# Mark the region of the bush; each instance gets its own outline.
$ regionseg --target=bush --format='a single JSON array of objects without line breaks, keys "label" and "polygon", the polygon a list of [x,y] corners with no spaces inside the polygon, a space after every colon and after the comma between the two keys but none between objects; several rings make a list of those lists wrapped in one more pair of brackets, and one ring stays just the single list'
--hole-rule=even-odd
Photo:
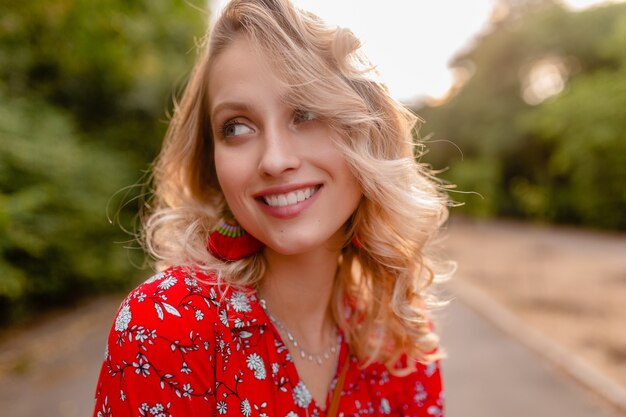
[{"label": "bush", "polygon": [[[142,261],[141,251],[127,251],[118,243],[132,239],[106,217],[118,214],[127,229],[136,214],[137,206],[120,207],[122,199],[118,191],[136,182],[158,151],[166,126],[165,119],[176,85],[181,84],[194,58],[197,39],[204,33],[208,13],[201,11],[206,3],[141,0],[129,2],[121,0],[35,0],[28,1],[6,0],[0,4],[0,324],[6,324],[35,310],[75,301],[90,294],[128,287],[139,272],[132,266],[134,254]],[[135,199],[138,188],[133,188],[126,196],[126,201]]]},{"label": "bush", "polygon": [[73,301],[85,295],[128,285],[132,275],[128,255],[122,247],[114,243],[125,238],[118,228],[107,221],[106,207],[115,207],[120,202],[108,199],[133,179],[124,155],[96,145],[82,143],[70,116],[43,103],[0,96],[0,286],[0,323],[13,320],[32,310]]},{"label": "bush", "polygon": [[[456,58],[452,64],[472,76],[441,106],[426,106],[417,110],[428,122],[424,129],[425,136],[433,133],[437,151],[427,154],[425,159],[436,168],[450,167],[443,178],[457,184],[460,191],[489,193],[489,201],[460,198],[467,203],[459,209],[471,214],[520,217],[528,219],[622,230],[626,229],[626,190],[624,183],[626,172],[626,4],[618,3],[575,12],[556,6],[544,7],[498,23],[476,40],[473,47]],[[536,78],[539,93],[558,83],[554,75],[558,72],[562,87],[539,99],[531,94],[534,69],[551,70]],[[441,146],[446,141],[453,141],[465,156],[463,162],[455,163],[458,152],[453,146]]]}]

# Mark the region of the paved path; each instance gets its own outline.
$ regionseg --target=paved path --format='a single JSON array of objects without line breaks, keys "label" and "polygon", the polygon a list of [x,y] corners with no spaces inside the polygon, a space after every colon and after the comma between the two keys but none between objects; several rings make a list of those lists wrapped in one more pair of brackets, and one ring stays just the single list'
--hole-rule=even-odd
[{"label": "paved path", "polygon": [[461,302],[457,301],[448,307],[442,320],[443,341],[449,357],[443,364],[447,408],[446,417],[616,417],[621,415],[610,409],[592,393],[585,390],[546,361],[517,342],[504,335],[492,325],[486,322]]},{"label": "paved path", "polygon": [[24,332],[0,345],[0,417],[90,417],[93,412],[93,399],[96,381],[103,358],[106,337],[121,298],[119,296],[103,298],[92,302],[70,313],[62,314]]},{"label": "paved path", "polygon": [[[617,417],[618,415],[606,408],[601,401],[553,368],[544,360],[501,333],[458,301],[446,309],[442,324],[443,338],[450,357],[443,363],[447,400],[447,417]],[[92,411],[92,399],[106,335],[119,301],[114,298],[106,298],[91,303],[70,314],[61,315],[0,345],[0,414],[4,417],[67,417],[90,416]]]}]

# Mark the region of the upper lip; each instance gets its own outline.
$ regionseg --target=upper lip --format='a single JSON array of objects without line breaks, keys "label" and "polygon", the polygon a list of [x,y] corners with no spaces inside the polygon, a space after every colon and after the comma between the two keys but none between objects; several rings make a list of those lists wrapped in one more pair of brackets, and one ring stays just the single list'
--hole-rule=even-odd
[{"label": "upper lip", "polygon": [[321,185],[321,182],[308,182],[304,183],[300,183],[288,184],[270,187],[262,190],[252,195],[254,198],[258,198],[268,196],[282,194],[286,194],[290,192],[298,190],[316,186]]}]

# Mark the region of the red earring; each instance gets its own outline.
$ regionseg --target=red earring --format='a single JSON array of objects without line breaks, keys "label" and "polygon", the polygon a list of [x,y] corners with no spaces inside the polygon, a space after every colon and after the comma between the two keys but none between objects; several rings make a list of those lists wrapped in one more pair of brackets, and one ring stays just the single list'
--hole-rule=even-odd
[{"label": "red earring", "polygon": [[361,242],[359,240],[357,236],[358,235],[354,235],[354,236],[351,241],[352,246],[356,249],[359,250],[362,248]]},{"label": "red earring", "polygon": [[207,240],[207,249],[213,256],[223,261],[229,262],[239,260],[253,255],[261,251],[265,245],[236,223],[228,222],[225,219],[209,236]]}]

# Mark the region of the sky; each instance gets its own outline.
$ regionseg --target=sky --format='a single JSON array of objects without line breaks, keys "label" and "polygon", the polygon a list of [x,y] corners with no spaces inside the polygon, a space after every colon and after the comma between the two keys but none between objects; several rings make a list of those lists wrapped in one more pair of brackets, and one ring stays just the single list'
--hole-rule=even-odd
[{"label": "sky", "polygon": [[[365,53],[376,66],[393,96],[402,101],[409,103],[429,98],[437,99],[444,96],[453,83],[453,74],[447,65],[455,54],[471,45],[471,41],[486,26],[494,0],[292,0],[299,7],[314,12],[330,24],[349,28],[361,39]],[[605,2],[597,0],[564,0],[568,7],[580,9]],[[212,0],[213,9],[221,7],[228,0]]]}]

